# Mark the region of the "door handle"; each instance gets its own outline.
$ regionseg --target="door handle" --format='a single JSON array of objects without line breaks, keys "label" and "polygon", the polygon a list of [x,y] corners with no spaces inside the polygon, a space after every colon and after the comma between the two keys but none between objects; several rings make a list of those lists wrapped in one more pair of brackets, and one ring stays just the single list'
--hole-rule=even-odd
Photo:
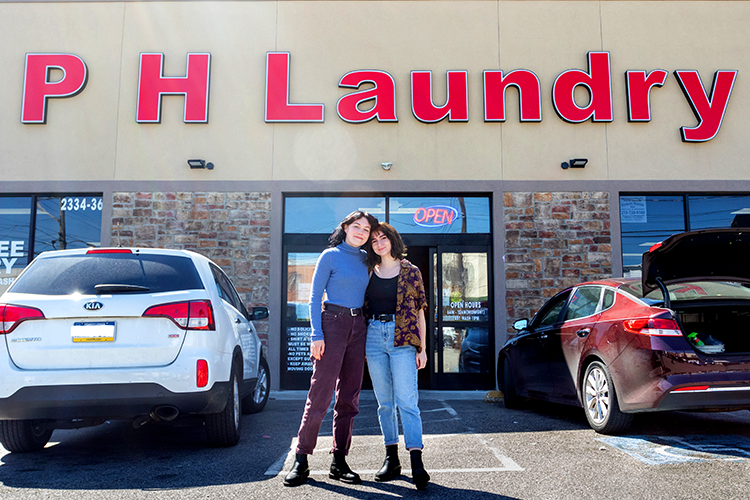
[{"label": "door handle", "polygon": [[239,318],[235,318],[234,322],[237,324],[240,324],[241,323],[241,319]]},{"label": "door handle", "polygon": [[582,329],[581,329],[576,332],[577,336],[583,338],[589,335],[591,331],[591,329],[589,328],[584,328]]},{"label": "door handle", "polygon": [[548,338],[548,334],[544,333],[545,334],[541,334],[539,338],[542,339],[546,339]]}]

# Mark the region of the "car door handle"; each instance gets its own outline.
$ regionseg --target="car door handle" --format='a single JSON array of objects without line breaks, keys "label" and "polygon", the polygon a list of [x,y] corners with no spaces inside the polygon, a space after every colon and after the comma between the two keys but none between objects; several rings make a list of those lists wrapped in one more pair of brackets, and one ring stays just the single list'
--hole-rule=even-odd
[{"label": "car door handle", "polygon": [[235,320],[234,320],[236,324],[240,324],[241,323],[241,319],[239,318],[235,318]]},{"label": "car door handle", "polygon": [[589,328],[584,328],[582,329],[581,329],[576,332],[577,336],[583,338],[589,335],[591,331],[591,329]]},{"label": "car door handle", "polygon": [[545,334],[541,334],[539,338],[542,339],[546,339],[548,338],[548,334],[544,333]]}]

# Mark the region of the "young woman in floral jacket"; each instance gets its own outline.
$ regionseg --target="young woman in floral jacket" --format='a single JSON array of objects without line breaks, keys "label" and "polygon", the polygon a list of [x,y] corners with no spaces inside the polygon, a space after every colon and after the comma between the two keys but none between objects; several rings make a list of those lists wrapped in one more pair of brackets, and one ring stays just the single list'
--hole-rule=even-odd
[{"label": "young woman in floral jacket", "polygon": [[427,305],[422,277],[419,269],[408,261],[402,258],[407,250],[398,232],[389,224],[381,223],[371,231],[371,246],[368,250],[368,265],[372,272],[366,295],[368,322],[366,349],[367,365],[378,402],[378,415],[386,450],[386,457],[382,467],[375,475],[376,481],[387,481],[399,476],[401,472],[398,450],[399,439],[397,409],[401,417],[404,432],[405,446],[410,453],[413,481],[418,489],[425,489],[430,477],[422,462],[422,424],[418,401],[417,371],[426,365],[425,339],[426,329],[425,312]]}]

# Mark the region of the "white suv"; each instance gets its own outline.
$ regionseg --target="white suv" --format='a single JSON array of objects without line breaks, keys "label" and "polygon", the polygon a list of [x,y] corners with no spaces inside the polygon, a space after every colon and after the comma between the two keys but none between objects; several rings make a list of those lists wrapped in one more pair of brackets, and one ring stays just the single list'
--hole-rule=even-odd
[{"label": "white suv", "polygon": [[241,414],[261,411],[268,400],[269,373],[252,320],[268,318],[268,308],[256,307],[249,313],[226,274],[210,260],[191,251],[136,248],[98,248],[46,252],[37,257],[0,298],[0,409],[0,443],[11,452],[37,451],[46,445],[54,428],[76,428],[99,424],[110,419],[133,419],[136,427],[152,421],[171,421],[182,415],[201,415],[205,425],[209,445],[230,447],[239,441]]}]

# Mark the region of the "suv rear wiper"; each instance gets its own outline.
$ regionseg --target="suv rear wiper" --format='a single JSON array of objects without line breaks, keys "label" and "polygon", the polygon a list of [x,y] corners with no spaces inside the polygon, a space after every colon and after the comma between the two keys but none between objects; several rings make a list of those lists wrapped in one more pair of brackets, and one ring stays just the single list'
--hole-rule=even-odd
[{"label": "suv rear wiper", "polygon": [[97,294],[104,293],[131,292],[146,292],[150,290],[150,288],[142,286],[137,285],[123,284],[97,284],[94,288]]}]

